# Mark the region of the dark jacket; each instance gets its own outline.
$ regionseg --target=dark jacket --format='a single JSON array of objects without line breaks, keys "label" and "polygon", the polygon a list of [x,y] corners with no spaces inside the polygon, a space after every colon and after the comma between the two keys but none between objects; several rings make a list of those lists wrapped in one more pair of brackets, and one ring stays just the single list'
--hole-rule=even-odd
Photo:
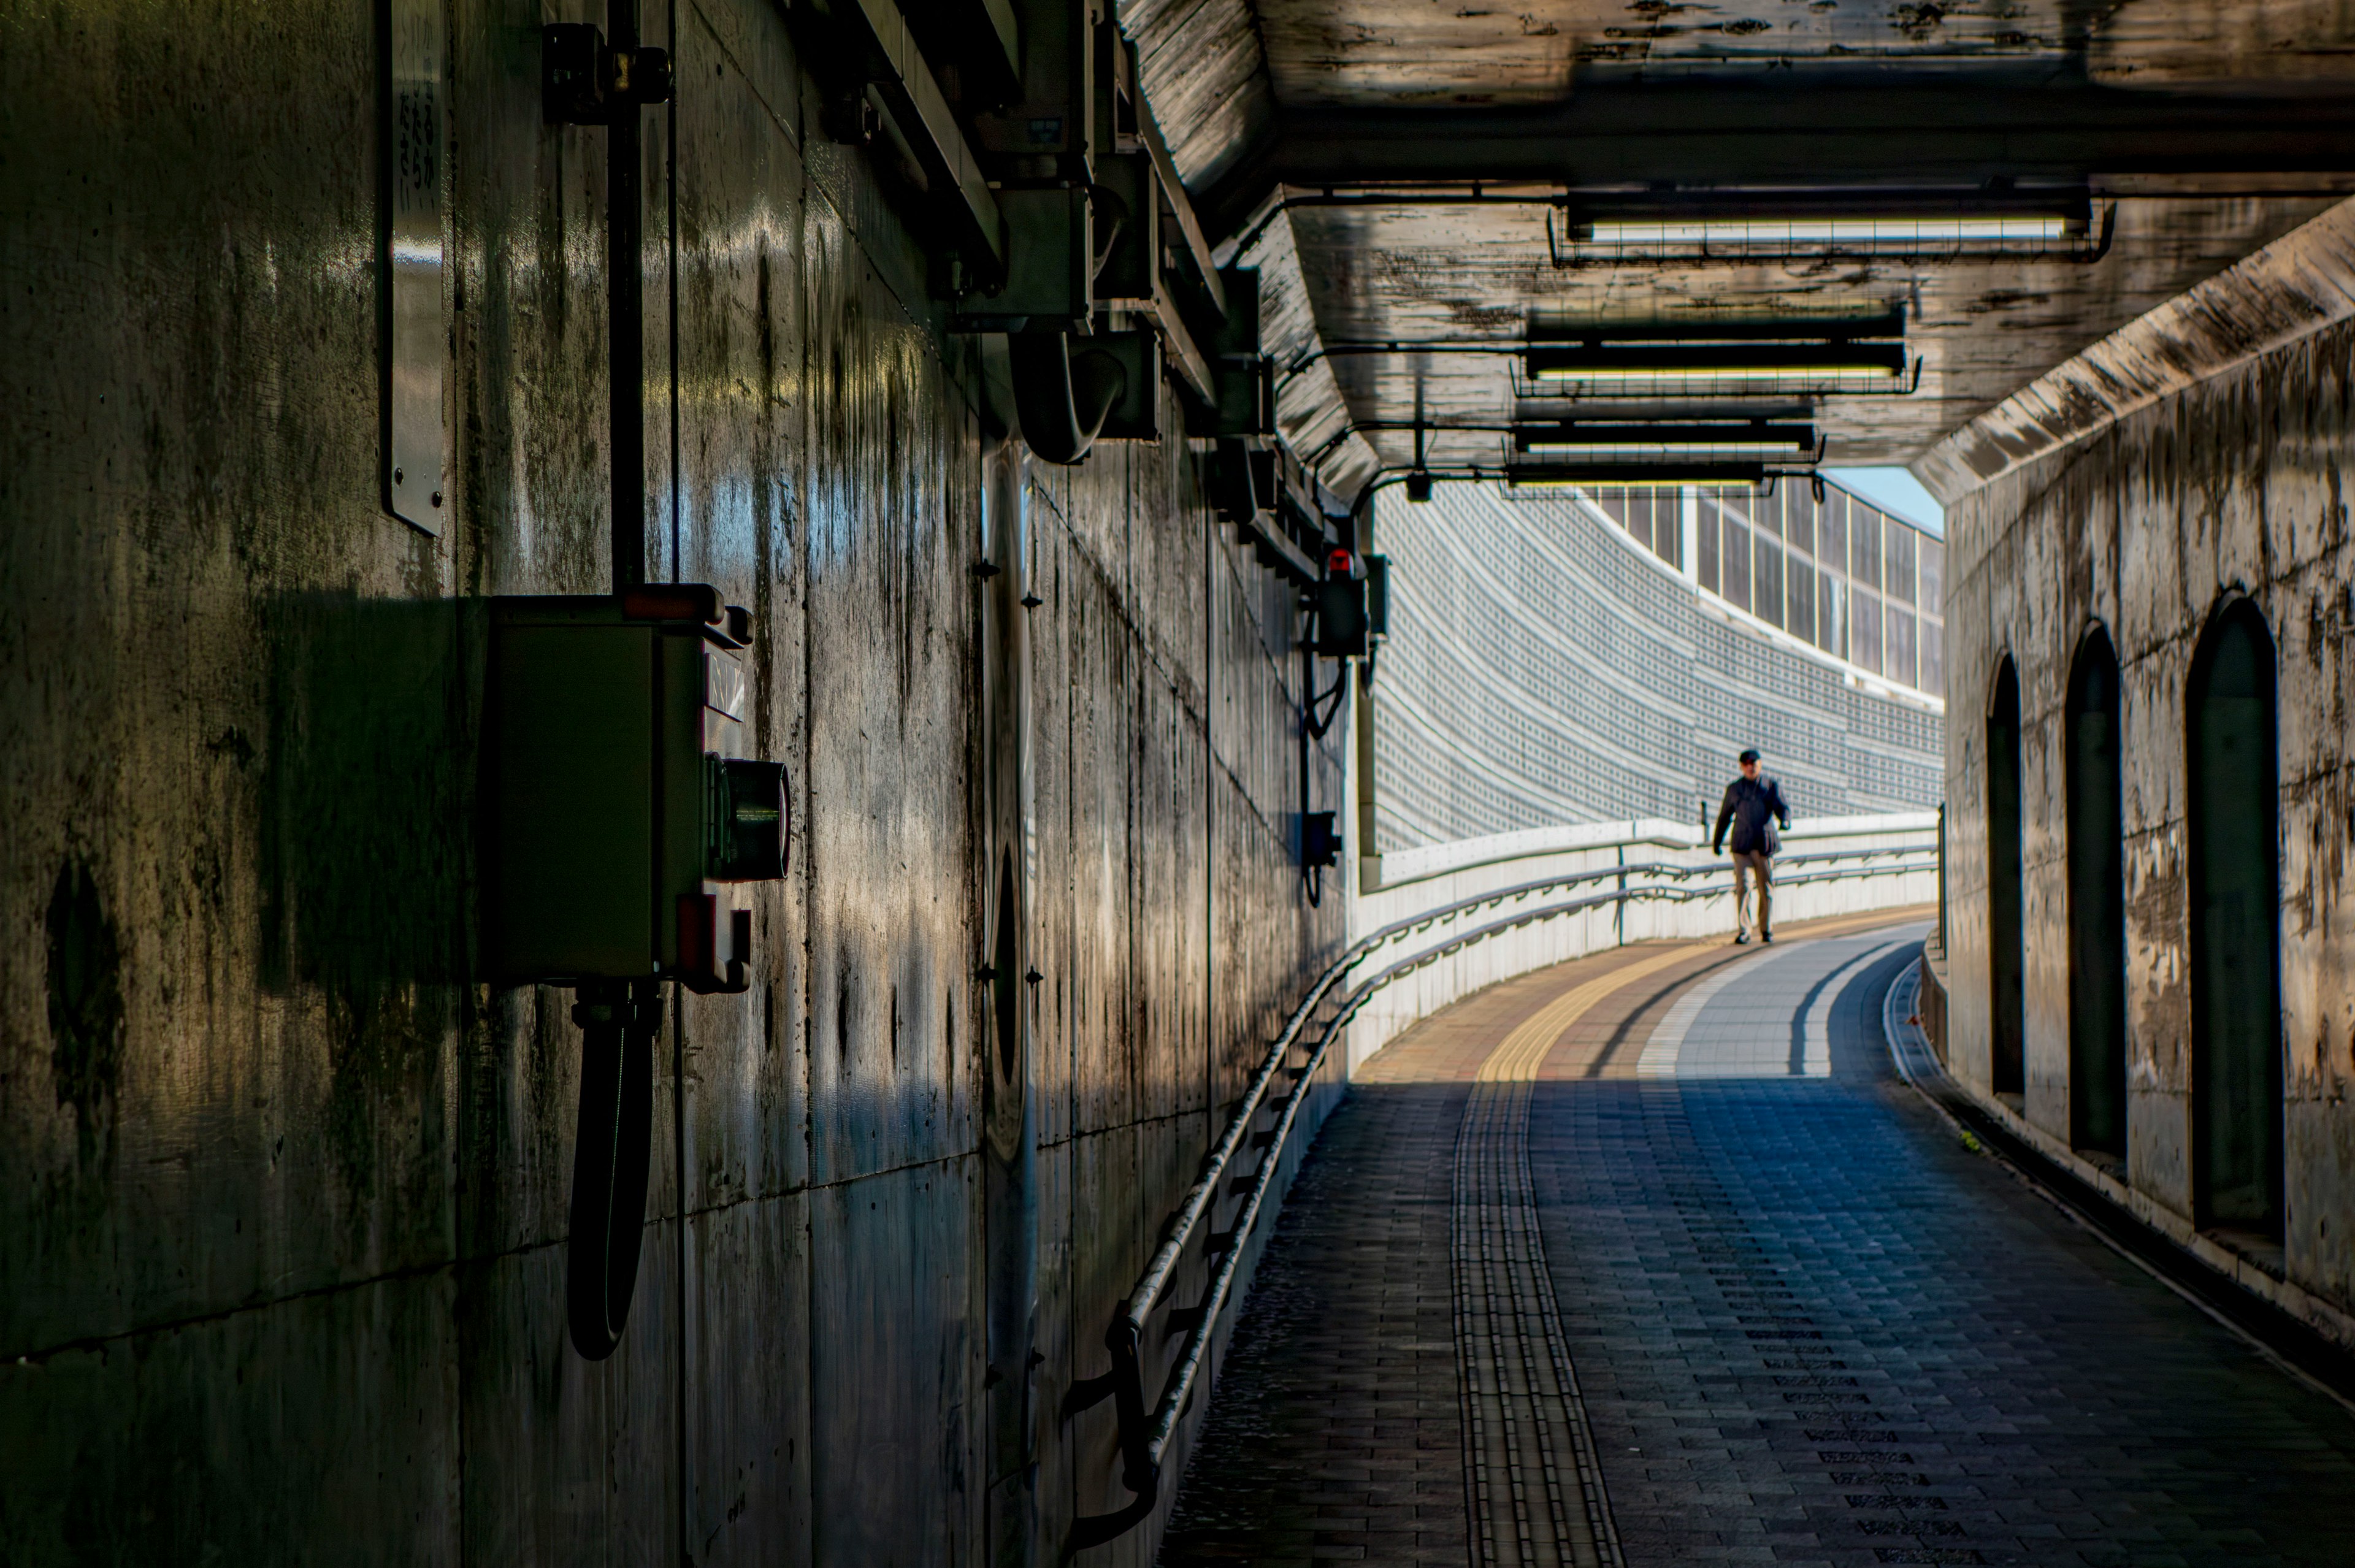
[{"label": "dark jacket", "polygon": [[1723,847],[1730,822],[1732,828],[1732,849],[1737,853],[1757,852],[1773,855],[1780,847],[1773,824],[1777,819],[1785,830],[1789,827],[1790,814],[1774,778],[1762,772],[1755,781],[1737,776],[1726,788],[1714,832],[1712,848]]}]

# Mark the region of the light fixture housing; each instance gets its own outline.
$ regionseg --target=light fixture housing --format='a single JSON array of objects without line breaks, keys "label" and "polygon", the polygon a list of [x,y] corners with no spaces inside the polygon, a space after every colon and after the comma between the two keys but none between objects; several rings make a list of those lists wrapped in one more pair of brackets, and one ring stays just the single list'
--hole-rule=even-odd
[{"label": "light fixture housing", "polygon": [[1893,242],[1945,248],[1976,244],[2055,244],[2079,230],[2062,217],[1916,218],[1878,216],[1861,218],[1605,220],[1583,226],[1572,236],[1577,242],[1647,248],[1690,246],[1704,250],[1764,249],[1778,253],[1816,249],[1869,248]]},{"label": "light fixture housing", "polygon": [[1836,389],[1856,381],[1878,388],[1902,386],[1908,366],[1902,307],[1893,307],[1877,314],[1788,318],[1707,316],[1637,322],[1531,323],[1524,356],[1528,373],[1537,382],[1575,386],[1608,395],[1711,388],[1733,392],[1811,387]]},{"label": "light fixture housing", "polygon": [[1582,192],[1565,200],[1559,227],[1548,220],[1551,261],[1560,268],[1646,262],[1664,264],[1849,256],[1926,260],[2013,259],[2097,260],[2105,253],[2115,227],[2115,203],[2098,204],[2084,184],[2019,187],[2000,179],[1976,187],[1824,188],[1787,187]]},{"label": "light fixture housing", "polygon": [[1648,456],[1668,460],[1696,458],[1713,453],[1729,455],[1785,451],[1812,453],[1817,447],[1817,433],[1813,424],[1733,420],[1680,420],[1638,421],[1600,419],[1518,426],[1512,435],[1517,452],[1540,456],[1561,454],[1588,458]]},{"label": "light fixture housing", "polygon": [[1769,469],[1764,462],[1699,462],[1665,464],[1522,464],[1507,465],[1503,476],[1510,487],[1607,486],[1627,488],[1702,486],[1712,487],[1754,488],[1765,483]]}]

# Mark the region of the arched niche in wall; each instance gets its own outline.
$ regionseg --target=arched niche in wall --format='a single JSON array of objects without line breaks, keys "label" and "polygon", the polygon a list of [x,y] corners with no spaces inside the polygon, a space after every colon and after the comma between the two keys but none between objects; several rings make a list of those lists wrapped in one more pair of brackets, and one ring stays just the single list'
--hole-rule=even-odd
[{"label": "arched niche in wall", "polygon": [[2021,826],[2021,750],[2019,687],[2015,664],[2007,653],[1997,670],[1986,716],[1986,778],[1990,1007],[1990,1088],[1997,1094],[2022,1094],[2025,1084],[2024,1040],[2023,879]]},{"label": "arched niche in wall", "polygon": [[2081,1149],[2124,1157],[2127,1147],[2124,833],[2120,742],[2121,677],[2115,652],[2106,631],[2095,624],[2083,638],[2074,657],[2065,708],[2065,773],[2069,955],[2071,1142]]},{"label": "arched niche in wall", "polygon": [[2195,650],[2187,688],[2186,711],[2191,1029],[2191,1133],[2194,1217],[2203,1226],[2278,1236],[2282,1229],[2284,1096],[2278,962],[2279,915],[2275,648],[2263,614],[2253,601],[2236,597],[2213,614]]}]

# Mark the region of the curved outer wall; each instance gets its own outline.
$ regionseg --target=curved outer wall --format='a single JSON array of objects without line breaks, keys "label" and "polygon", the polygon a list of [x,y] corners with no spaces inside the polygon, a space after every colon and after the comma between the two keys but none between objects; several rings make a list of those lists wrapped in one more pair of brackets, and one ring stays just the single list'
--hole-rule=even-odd
[{"label": "curved outer wall", "polygon": [[[767,0],[676,6],[677,113],[646,116],[649,570],[711,582],[755,613],[751,745],[793,768],[794,875],[758,892],[759,965],[749,995],[687,998],[665,1027],[644,1267],[622,1349],[590,1365],[564,1344],[563,1260],[580,1045],[561,991],[492,989],[474,975],[471,848],[482,595],[607,589],[602,133],[541,124],[536,7],[450,3],[450,522],[430,539],[378,510],[372,12],[309,2],[207,13],[106,4],[0,19],[0,337],[7,450],[0,475],[0,1554],[12,1563],[962,1563],[982,1556],[986,1440],[979,1104],[984,999],[976,650],[984,446],[980,356],[927,294],[924,255],[864,158],[815,133],[820,93]],[[1070,1382],[1105,1371],[1103,1329],[1278,1019],[1339,938],[1341,909],[1307,910],[1294,864],[1293,598],[1213,524],[1182,442],[1103,447],[1082,471],[1032,470],[1039,1239],[1037,1562],[1052,1562],[1070,1517],[1119,1503],[1111,1404],[1061,1419]],[[1155,1526],[1091,1560],[1149,1562]],[[1337,759],[1319,751],[1314,789],[1338,791]]]},{"label": "curved outer wall", "polygon": [[[1954,1072],[2057,1157],[2070,1158],[2065,706],[2072,660],[2090,623],[2107,627],[2122,666],[2129,1151],[2123,1171],[2081,1161],[2081,1172],[2201,1256],[2350,1344],[2355,1344],[2355,544],[2349,537],[2346,455],[2355,449],[2355,330],[2343,300],[2308,302],[2288,287],[2308,263],[2343,273],[2345,218],[2333,215],[2107,342],[2035,394],[2077,412],[2062,445],[2008,438],[2009,408],[1955,438],[1923,466],[1949,487],[1951,719],[1947,733],[1949,1050]],[[2190,914],[2186,805],[2186,690],[2196,645],[2216,604],[2243,592],[2263,610],[2277,651],[2281,1019],[2285,1043],[2286,1231],[2280,1246],[2195,1232],[2191,1225]],[[2019,666],[2022,717],[2027,1066],[2025,1094],[2016,1109],[1988,1097],[1987,857],[1983,713],[1998,660],[2008,649]],[[2328,322],[2249,356],[2204,336],[2297,317]],[[2148,397],[2103,366],[2137,362],[2167,367],[2174,386]],[[2089,398],[2059,395],[2077,381],[2113,386],[2128,411],[2103,421]],[[1963,492],[1971,461],[1996,476]]]},{"label": "curved outer wall", "polygon": [[1823,816],[1928,809],[1939,802],[1939,717],[1931,702],[1875,695],[1853,683],[1844,667],[1732,609],[1570,496],[1509,499],[1488,484],[1440,484],[1431,504],[1406,504],[1395,490],[1381,493],[1374,548],[1391,559],[1390,635],[1379,653],[1373,695],[1379,852],[1574,822],[1655,816],[1685,823],[1713,812],[1741,748],[1760,748],[1796,813]]}]

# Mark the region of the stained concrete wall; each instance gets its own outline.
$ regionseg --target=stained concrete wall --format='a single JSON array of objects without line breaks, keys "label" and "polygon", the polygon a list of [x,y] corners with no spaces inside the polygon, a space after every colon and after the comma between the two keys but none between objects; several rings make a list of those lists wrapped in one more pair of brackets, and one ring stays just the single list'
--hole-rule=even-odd
[{"label": "stained concrete wall", "polygon": [[[1948,464],[1950,715],[1946,741],[1950,1059],[1957,1073],[1990,1100],[1986,719],[2001,656],[2017,660],[2022,716],[2027,1076],[2021,1104],[2005,1108],[2060,1157],[2069,1157],[2068,967],[2063,708],[2073,657],[2091,624],[2106,627],[2121,659],[2127,937],[2129,1154],[2123,1174],[2086,1165],[2086,1174],[2189,1246],[2326,1330],[2355,1342],[2355,617],[2344,464],[2355,443],[2355,327],[2340,320],[2244,360],[2216,353],[2164,324],[2144,324],[2103,351],[2179,372],[2178,387],[2108,419],[2086,396],[2066,400],[2083,428],[2067,443],[2008,466],[1998,449],[2032,453],[2040,443],[1958,436]],[[2278,1251],[2193,1232],[2189,1129],[2190,997],[2186,818],[2186,687],[2197,639],[2221,601],[2245,592],[2264,613],[2278,656],[2282,1018],[2286,1046],[2287,1231]],[[2296,253],[2257,260],[2175,315],[2224,325],[2254,318],[2228,300],[2279,297],[2284,314],[2314,315],[2271,282]],[[1952,482],[1980,452],[1996,476],[1967,491]],[[2345,254],[2318,223],[2317,258]]]},{"label": "stained concrete wall", "polygon": [[[377,507],[374,20],[369,6],[310,3],[186,12],[123,4],[0,7],[0,405],[9,410],[0,477],[0,1554],[11,1563],[956,1563],[980,1554],[985,1456],[978,1104],[983,1005],[975,664],[985,437],[980,351],[945,330],[909,219],[858,154],[826,143],[784,13],[763,0],[690,0],[675,10],[677,114],[647,117],[650,571],[714,583],[755,612],[753,747],[792,764],[797,831],[794,878],[758,893],[759,978],[749,995],[687,999],[666,1028],[645,1264],[623,1349],[590,1365],[564,1342],[563,1258],[579,1047],[561,991],[493,989],[476,976],[471,837],[483,597],[607,588],[602,133],[540,123],[537,26],[591,10],[450,0],[452,465],[446,531],[428,539]],[[1211,523],[1182,441],[1031,472],[1040,1203],[1037,1561],[1050,1561],[1070,1517],[1117,1502],[1110,1405],[1062,1421],[1067,1385],[1105,1369],[1101,1332],[1283,1007],[1339,937],[1339,910],[1306,908],[1288,847],[1299,791],[1290,597]],[[1312,789],[1337,795],[1337,757],[1317,751]],[[1095,1560],[1147,1561],[1150,1527]]]}]

